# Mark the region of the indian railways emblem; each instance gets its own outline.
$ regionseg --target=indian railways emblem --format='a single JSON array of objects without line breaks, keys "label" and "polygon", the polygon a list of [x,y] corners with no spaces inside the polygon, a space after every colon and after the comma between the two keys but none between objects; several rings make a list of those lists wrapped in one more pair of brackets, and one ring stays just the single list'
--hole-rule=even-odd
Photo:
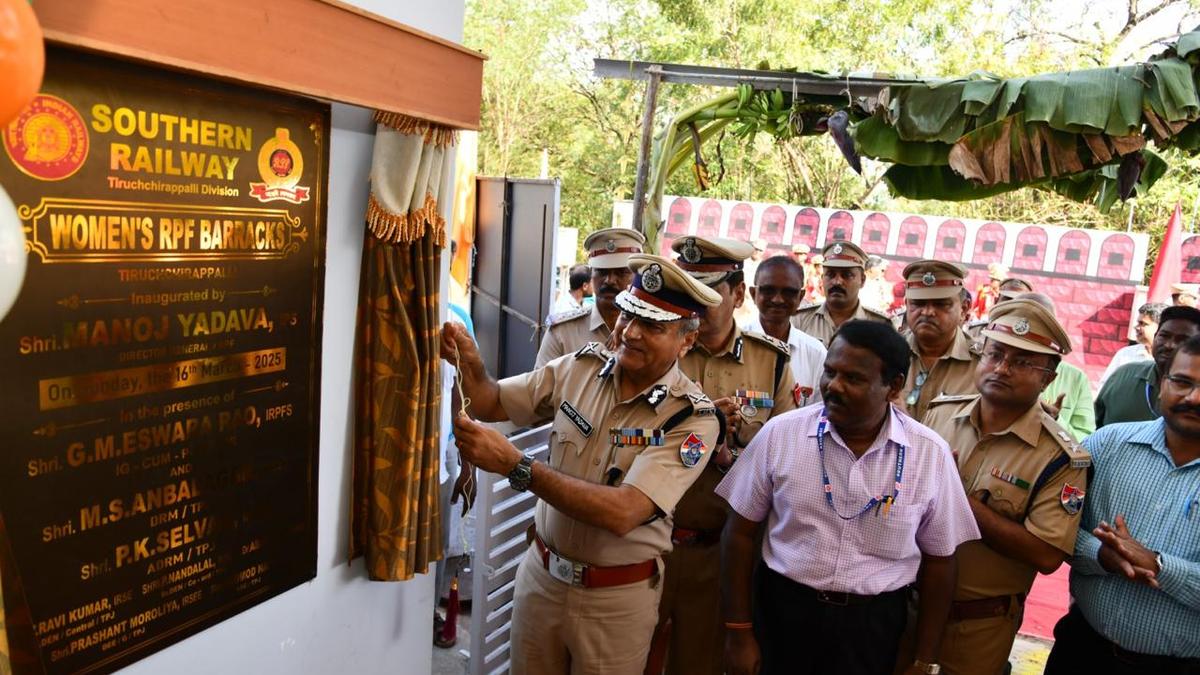
[{"label": "indian railways emblem", "polygon": [[700,261],[702,257],[702,253],[697,245],[694,237],[690,237],[685,240],[685,244],[681,250],[681,254],[684,260],[689,263],[696,263]]},{"label": "indian railways emblem", "polygon": [[936,284],[936,278],[934,274],[929,271],[922,276],[921,281],[924,286],[931,287]]},{"label": "indian railways emblem", "polygon": [[648,267],[642,275],[641,281],[643,289],[651,293],[657,293],[663,286],[662,272],[659,264],[655,263]]},{"label": "indian railways emblem", "polygon": [[84,120],[77,110],[63,98],[40,93],[3,131],[3,143],[8,156],[20,171],[38,180],[49,181],[63,180],[75,174],[85,162],[89,149],[89,138]]},{"label": "indian railways emblem", "polygon": [[266,141],[259,150],[257,168],[264,183],[250,183],[250,195],[261,202],[282,201],[299,204],[310,199],[310,188],[298,185],[303,173],[303,158],[298,146],[290,140],[290,131],[284,128],[277,128],[274,137]]},{"label": "indian railways emblem", "polygon": [[1012,329],[1013,333],[1019,336],[1026,335],[1030,329],[1030,324],[1028,320],[1024,318],[1020,318],[1013,326]]},{"label": "indian railways emblem", "polygon": [[697,465],[703,457],[707,449],[701,438],[691,432],[688,437],[682,443],[680,449],[680,454],[683,464],[689,468]]}]

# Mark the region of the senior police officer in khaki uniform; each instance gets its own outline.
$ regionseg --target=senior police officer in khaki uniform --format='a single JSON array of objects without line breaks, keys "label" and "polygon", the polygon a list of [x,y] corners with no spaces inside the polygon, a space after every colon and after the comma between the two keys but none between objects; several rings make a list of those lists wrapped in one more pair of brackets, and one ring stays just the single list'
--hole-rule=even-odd
[{"label": "senior police officer in khaki uniform", "polygon": [[978,359],[978,348],[963,330],[960,292],[966,275],[965,269],[954,263],[935,260],[920,260],[907,265],[903,272],[905,283],[906,321],[910,331],[906,336],[913,355],[910,372],[899,398],[914,419],[922,419],[931,400],[943,394],[975,394],[975,369]]},{"label": "senior police officer in khaki uniform", "polygon": [[[1037,573],[1052,574],[1074,549],[1091,457],[1040,405],[1039,395],[1054,379],[1059,360],[1071,351],[1070,339],[1050,310],[1030,299],[1015,299],[996,304],[991,310],[990,323],[983,331],[984,349],[975,375],[979,394],[935,397],[923,422],[944,438],[956,455],[957,466],[983,539],[961,545],[954,602],[941,642],[940,663],[945,674],[998,675],[1003,671],[1022,619],[1023,603]],[[910,663],[901,658],[898,665]]]},{"label": "senior police officer in khaki uniform", "polygon": [[461,359],[462,384],[472,414],[485,421],[511,420],[524,426],[553,421],[548,465],[524,456],[497,432],[460,413],[454,423],[456,442],[465,458],[485,471],[507,476],[513,489],[531,491],[539,497],[535,513],[536,535],[517,572],[511,638],[512,673],[642,673],[657,617],[662,557],[671,550],[672,514],[679,499],[704,470],[719,439],[719,419],[714,405],[678,367],[678,360],[695,341],[701,314],[721,301],[719,296],[659,256],[636,255],[629,261],[636,273],[632,286],[615,298],[622,312],[615,326],[615,353],[594,342],[539,369],[498,382],[489,376],[472,341],[461,327],[448,323],[443,328],[441,356],[451,362]]},{"label": "senior police officer in khaki uniform", "polygon": [[679,365],[725,415],[728,425],[725,445],[680,501],[675,513],[674,550],[667,556],[663,595],[659,610],[659,624],[647,671],[659,672],[664,650],[667,673],[692,675],[722,672],[724,636],[720,612],[720,535],[726,520],[727,504],[713,492],[730,464],[769,418],[796,408],[797,393],[787,344],[762,334],[740,331],[733,314],[746,298],[743,265],[754,249],[750,245],[733,239],[690,237],[678,238],[673,245],[679,267],[716,292],[723,301],[718,307],[710,308],[702,319],[697,341]]},{"label": "senior police officer in khaki uniform", "polygon": [[821,281],[825,297],[823,302],[802,305],[791,321],[798,329],[818,339],[827,347],[838,327],[847,320],[860,319],[891,323],[892,319],[888,315],[868,307],[861,303],[859,296],[865,281],[865,267],[869,256],[859,246],[847,241],[830,242],[822,251],[824,264]]},{"label": "senior police officer in khaki uniform", "polygon": [[549,317],[547,332],[542,340],[535,362],[535,368],[540,368],[555,358],[576,351],[591,341],[606,344],[620,311],[615,302],[617,295],[629,286],[633,273],[628,266],[631,255],[643,252],[645,238],[640,232],[627,228],[606,228],[594,232],[585,239],[584,246],[588,253],[587,263],[591,269],[591,280],[595,301],[593,306]]}]

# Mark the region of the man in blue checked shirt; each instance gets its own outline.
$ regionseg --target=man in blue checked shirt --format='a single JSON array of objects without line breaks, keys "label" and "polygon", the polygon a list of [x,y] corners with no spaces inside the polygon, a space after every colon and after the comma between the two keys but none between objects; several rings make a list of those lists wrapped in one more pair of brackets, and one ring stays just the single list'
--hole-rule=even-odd
[{"label": "man in blue checked shirt", "polygon": [[1189,338],[1178,350],[1159,383],[1162,418],[1153,421],[1114,424],[1101,429],[1083,442],[1092,455],[1095,474],[1090,484],[1072,563],[1071,590],[1076,602],[1055,628],[1056,642],[1046,668],[1047,675],[1082,672],[1111,674],[1200,675],[1200,334]]}]

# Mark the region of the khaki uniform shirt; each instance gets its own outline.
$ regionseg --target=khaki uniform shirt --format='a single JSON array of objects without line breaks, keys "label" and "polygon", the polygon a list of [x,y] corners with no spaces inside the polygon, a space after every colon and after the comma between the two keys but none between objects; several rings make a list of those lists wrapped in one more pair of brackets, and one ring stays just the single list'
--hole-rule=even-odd
[{"label": "khaki uniform shirt", "polygon": [[556,358],[579,350],[590,342],[607,343],[611,331],[605,323],[598,309],[594,305],[590,308],[585,308],[551,317],[548,322],[548,328],[539,348],[535,362],[535,368],[540,368]]},{"label": "khaki uniform shirt", "polygon": [[908,394],[915,388],[919,374],[925,370],[918,351],[915,335],[911,333],[905,336],[910,348],[912,358],[909,373],[897,404],[904,406],[913,418],[919,420],[925,416],[930,401],[943,394],[951,395],[976,394],[975,373],[979,357],[979,349],[962,330],[958,329],[953,343],[928,372],[915,405],[907,405]]},{"label": "khaki uniform shirt", "polygon": [[[827,348],[837,328],[829,315],[824,302],[801,306],[797,312],[792,318],[792,324],[802,331],[821,341]],[[865,306],[859,301],[857,308],[849,320],[863,319],[892,324],[892,319],[888,315]]]},{"label": "khaki uniform shirt", "polygon": [[[954,453],[964,489],[968,495],[982,499],[987,491],[986,505],[1009,520],[1020,524],[1036,537],[1069,555],[1073,553],[1083,504],[1072,505],[1074,514],[1063,504],[1064,485],[1085,491],[1090,456],[1063,427],[1036,405],[1007,429],[994,434],[981,434],[979,395],[941,397],[933,401],[923,422],[944,438]],[[997,552],[980,539],[962,544],[958,551],[958,577],[955,599],[959,601],[1028,593],[1037,573],[1033,566]]]},{"label": "khaki uniform shirt", "polygon": [[[770,409],[757,408],[754,417],[744,417],[737,438],[726,440],[740,448],[745,448],[769,418],[796,408],[796,388],[790,366],[789,348],[786,344],[760,333],[743,332],[735,325],[732,339],[722,351],[711,353],[698,343],[680,362],[681,369],[700,386],[710,399],[734,396],[738,389],[771,393],[772,405]],[[715,465],[710,465],[683,498],[676,509],[675,520],[678,526],[690,529],[714,530],[724,526],[727,510],[726,502],[714,493],[714,489],[724,476]]]},{"label": "khaki uniform shirt", "polygon": [[[679,499],[704,470],[713,453],[719,426],[711,400],[674,365],[650,387],[628,399],[620,401],[618,384],[622,374],[613,356],[597,343],[590,343],[574,354],[552,361],[548,366],[500,381],[500,403],[512,421],[523,426],[552,421],[549,467],[592,484],[631,485],[647,496],[664,515],[636,528],[622,537],[570,517],[540,499],[535,510],[536,532],[548,546],[561,555],[580,562],[601,566],[632,564],[659,557],[671,549],[672,514]],[[676,414],[684,417],[662,436],[662,445],[613,443],[611,429],[661,430]],[[694,466],[685,466],[681,453],[695,438],[703,442],[704,454]]]}]

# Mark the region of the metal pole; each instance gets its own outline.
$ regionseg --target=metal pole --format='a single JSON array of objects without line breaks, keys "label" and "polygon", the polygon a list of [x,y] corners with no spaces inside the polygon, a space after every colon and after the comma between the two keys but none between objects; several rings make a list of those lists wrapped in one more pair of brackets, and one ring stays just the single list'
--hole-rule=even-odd
[{"label": "metal pole", "polygon": [[643,214],[646,200],[647,179],[649,167],[649,158],[653,133],[653,126],[658,89],[663,69],[657,65],[647,68],[648,80],[642,123],[642,133],[639,151],[633,200],[634,210],[632,220],[632,229],[644,234]]}]

